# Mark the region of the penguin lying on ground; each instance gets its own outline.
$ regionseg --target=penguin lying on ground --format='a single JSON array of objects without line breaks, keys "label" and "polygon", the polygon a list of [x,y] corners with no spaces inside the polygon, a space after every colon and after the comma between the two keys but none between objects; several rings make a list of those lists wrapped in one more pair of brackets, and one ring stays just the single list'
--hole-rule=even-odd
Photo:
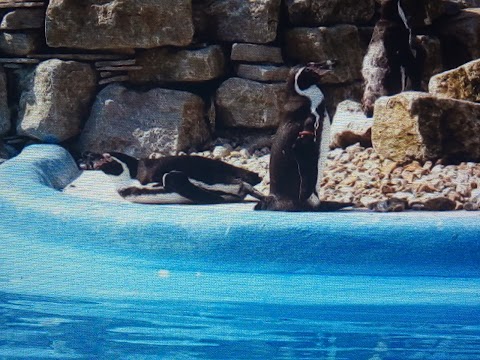
[{"label": "penguin lying on ground", "polygon": [[260,200],[255,209],[260,210],[295,211],[326,211],[333,210],[353,205],[349,203],[327,202],[320,202],[317,193],[317,180],[321,178],[322,168],[329,149],[330,119],[326,110],[325,97],[318,85],[322,77],[331,70],[334,62],[328,61],[324,63],[310,63],[305,66],[293,68],[287,79],[287,100],[283,117],[273,140],[270,162],[270,195]]},{"label": "penguin lying on ground", "polygon": [[157,159],[137,159],[119,152],[110,152],[105,154],[85,153],[79,163],[80,168],[84,170],[101,170],[112,178],[120,195],[127,200],[135,203],[156,204],[211,204],[233,202],[241,202],[248,194],[260,200],[265,197],[252,187],[262,180],[256,173],[230,165],[221,161],[197,156],[168,156]]}]

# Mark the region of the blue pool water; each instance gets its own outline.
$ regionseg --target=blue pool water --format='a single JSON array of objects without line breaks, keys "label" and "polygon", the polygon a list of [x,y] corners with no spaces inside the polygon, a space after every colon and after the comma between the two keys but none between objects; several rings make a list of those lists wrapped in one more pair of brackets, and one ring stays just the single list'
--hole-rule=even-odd
[{"label": "blue pool water", "polygon": [[0,236],[0,359],[363,359],[367,360],[394,359],[480,359],[480,278],[363,276],[205,271],[201,263],[183,263],[155,260],[143,250],[135,252],[103,247],[101,241],[80,247],[68,241],[28,239]]},{"label": "blue pool water", "polygon": [[0,359],[321,359],[386,360],[421,359],[480,360],[480,216],[474,213],[428,213],[382,214],[347,212],[331,214],[299,214],[255,213],[245,208],[191,206],[146,207],[130,204],[112,204],[74,198],[56,191],[78,175],[74,162],[63,149],[53,146],[36,146],[0,167]]},{"label": "blue pool water", "polygon": [[478,319],[478,309],[464,307],[354,306],[304,306],[249,303],[170,301],[87,301],[71,298],[32,296],[1,293],[0,359],[14,358],[101,359],[394,359],[480,359],[480,329]]}]

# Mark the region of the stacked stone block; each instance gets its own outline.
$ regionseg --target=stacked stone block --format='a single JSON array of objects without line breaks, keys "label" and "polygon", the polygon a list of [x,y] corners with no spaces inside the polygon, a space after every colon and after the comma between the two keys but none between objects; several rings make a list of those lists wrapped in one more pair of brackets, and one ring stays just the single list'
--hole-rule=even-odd
[{"label": "stacked stone block", "polygon": [[[359,100],[362,93],[361,65],[369,41],[377,7],[376,0],[132,0],[128,1],[116,0],[17,0],[0,4],[0,71],[0,136],[20,134],[41,141],[73,144],[79,150],[122,151],[138,156],[146,156],[153,152],[171,153],[202,147],[217,129],[275,129],[282,114],[285,95],[285,78],[292,67],[312,61],[336,60],[337,64],[333,72],[324,78],[322,88],[326,94],[328,110],[333,114],[337,104],[346,99]],[[468,14],[459,17],[458,24],[470,23],[475,10],[465,10]],[[424,38],[425,47],[436,47],[429,38]],[[438,67],[435,56],[427,61]],[[21,86],[12,82],[15,77]]]}]

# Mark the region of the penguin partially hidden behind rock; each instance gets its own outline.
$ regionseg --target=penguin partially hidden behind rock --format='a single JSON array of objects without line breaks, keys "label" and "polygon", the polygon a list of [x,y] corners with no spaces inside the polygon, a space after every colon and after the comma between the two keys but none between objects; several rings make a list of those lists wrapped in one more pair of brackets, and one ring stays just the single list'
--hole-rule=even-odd
[{"label": "penguin partially hidden behind rock", "polygon": [[213,204],[243,201],[248,194],[258,199],[263,199],[264,195],[252,187],[262,181],[258,174],[220,161],[197,156],[168,156],[157,159],[138,159],[115,151],[102,154],[85,153],[79,163],[80,168],[84,170],[100,170],[111,177],[120,196],[131,202],[147,204]]},{"label": "penguin partially hidden behind rock", "polygon": [[362,107],[367,117],[373,117],[374,103],[379,97],[393,95],[406,90],[420,91],[424,68],[425,52],[415,40],[414,31],[410,22],[411,16],[408,14],[415,14],[417,18],[425,8],[422,1],[408,1],[407,8],[401,0],[382,0],[380,18],[375,26],[369,46],[362,65],[362,75],[364,79],[365,89],[362,100]]},{"label": "penguin partially hidden behind rock", "polygon": [[254,209],[259,210],[294,211],[329,211],[353,205],[349,203],[327,202],[320,202],[317,192],[317,181],[322,177],[322,168],[329,150],[330,124],[330,118],[326,110],[325,96],[318,85],[322,77],[330,71],[334,64],[333,60],[322,63],[310,63],[305,66],[293,68],[287,79],[287,101],[284,108],[284,114],[273,140],[270,162],[270,195],[261,200]]}]

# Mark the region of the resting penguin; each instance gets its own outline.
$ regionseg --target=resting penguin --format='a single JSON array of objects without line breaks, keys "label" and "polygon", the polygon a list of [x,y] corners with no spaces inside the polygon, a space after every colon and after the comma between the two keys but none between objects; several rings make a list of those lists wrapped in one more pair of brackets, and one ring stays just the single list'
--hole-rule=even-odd
[{"label": "resting penguin", "polygon": [[263,195],[252,187],[262,180],[256,173],[230,165],[221,161],[197,156],[168,156],[157,159],[137,159],[119,152],[110,152],[105,154],[85,153],[80,162],[80,168],[86,170],[100,170],[111,177],[116,185],[118,193],[127,200],[135,203],[156,204],[210,204],[243,201],[247,194],[259,199],[263,199]]},{"label": "resting penguin", "polygon": [[318,84],[323,76],[330,71],[334,61],[328,61],[324,63],[310,63],[305,66],[293,68],[287,79],[287,97],[284,114],[274,138],[272,146],[270,162],[270,195],[259,202],[254,209],[258,210],[297,211],[312,211],[333,210],[352,205],[333,202],[320,203],[316,189],[317,181],[321,176],[322,166],[325,161],[329,146],[330,119],[326,110],[325,97]]}]

